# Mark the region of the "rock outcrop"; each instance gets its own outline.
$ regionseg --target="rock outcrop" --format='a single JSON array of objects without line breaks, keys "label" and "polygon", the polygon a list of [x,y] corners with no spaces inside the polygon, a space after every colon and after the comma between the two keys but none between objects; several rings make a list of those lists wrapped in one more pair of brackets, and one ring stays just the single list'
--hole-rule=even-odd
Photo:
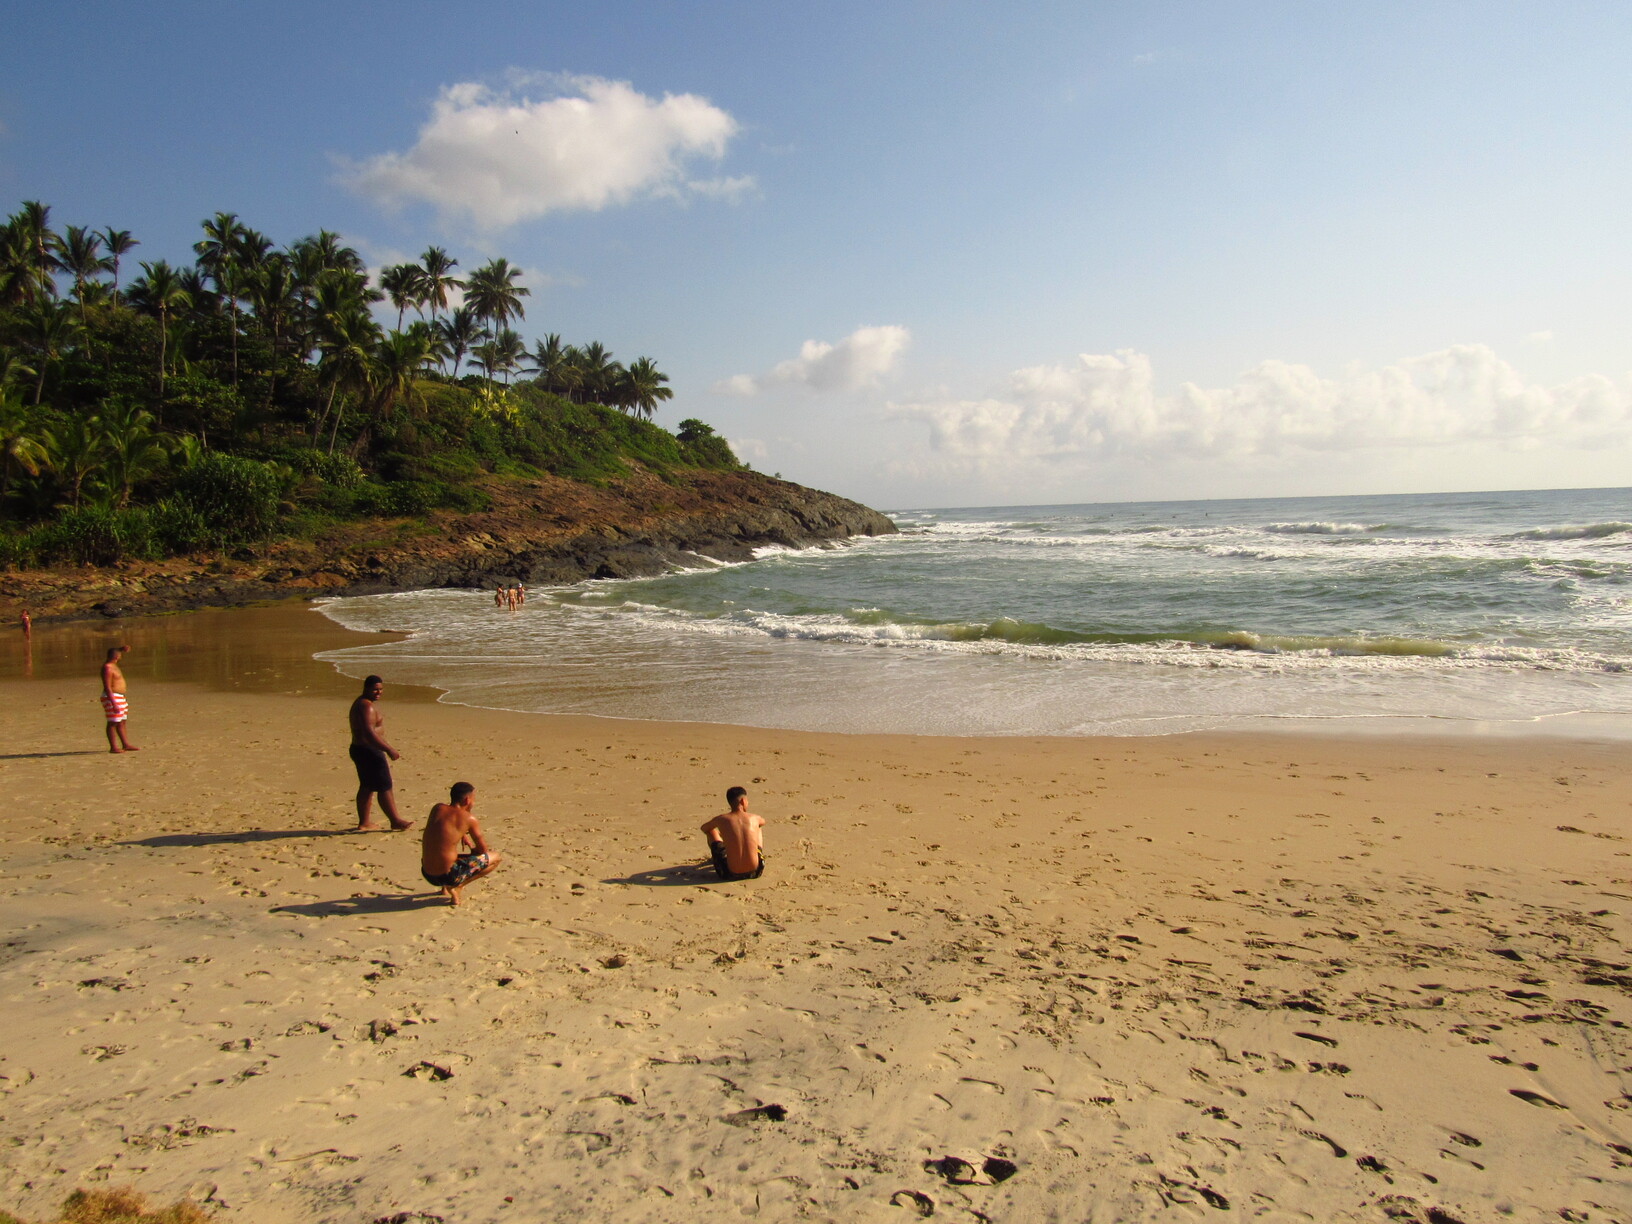
[{"label": "rock outcrop", "polygon": [[471,515],[441,511],[413,520],[374,520],[345,524],[309,540],[289,540],[243,548],[227,554],[127,563],[106,569],[66,568],[0,574],[0,617],[15,619],[26,606],[36,620],[125,615],[238,605],[291,596],[362,594],[433,587],[483,587],[510,581],[563,585],[588,578],[650,576],[697,563],[699,556],[738,562],[768,544],[796,548],[896,531],[890,519],[853,501],[752,472],[692,471],[669,483],[643,471],[606,487],[553,478],[495,486],[493,507]]}]

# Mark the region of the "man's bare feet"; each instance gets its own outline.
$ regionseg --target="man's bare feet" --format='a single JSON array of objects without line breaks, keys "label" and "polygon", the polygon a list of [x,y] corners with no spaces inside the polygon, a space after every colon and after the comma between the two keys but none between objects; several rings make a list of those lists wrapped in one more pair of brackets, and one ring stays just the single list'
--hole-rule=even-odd
[{"label": "man's bare feet", "polygon": [[449,888],[445,886],[442,889],[443,894],[448,900],[450,905],[457,907],[462,903],[461,890],[457,888]]},{"label": "man's bare feet", "polygon": [[413,827],[413,821],[395,821],[390,825],[391,831],[404,831]]},{"label": "man's bare feet", "polygon": [[378,831],[384,827],[376,823],[362,823],[357,826],[355,831]]}]

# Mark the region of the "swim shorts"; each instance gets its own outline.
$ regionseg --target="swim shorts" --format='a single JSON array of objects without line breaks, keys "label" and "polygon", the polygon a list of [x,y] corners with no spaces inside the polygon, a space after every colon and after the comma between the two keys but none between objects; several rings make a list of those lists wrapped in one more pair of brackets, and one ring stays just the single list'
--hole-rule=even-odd
[{"label": "swim shorts", "polygon": [[486,853],[460,854],[451,869],[445,873],[434,876],[422,870],[422,874],[428,883],[441,888],[458,888],[473,876],[488,866],[490,856]]},{"label": "swim shorts", "polygon": [[730,868],[724,843],[710,839],[709,843],[710,851],[716,874],[721,881],[732,881],[755,878],[760,878],[763,874],[765,864],[763,852],[760,853],[757,868],[751,872],[733,873]]},{"label": "swim shorts", "polygon": [[356,768],[360,788],[367,791],[382,792],[393,790],[393,782],[386,754],[380,749],[354,743],[350,746],[349,754]]},{"label": "swim shorts", "polygon": [[128,701],[125,694],[103,691],[101,701],[108,723],[116,723],[125,721],[128,716]]}]

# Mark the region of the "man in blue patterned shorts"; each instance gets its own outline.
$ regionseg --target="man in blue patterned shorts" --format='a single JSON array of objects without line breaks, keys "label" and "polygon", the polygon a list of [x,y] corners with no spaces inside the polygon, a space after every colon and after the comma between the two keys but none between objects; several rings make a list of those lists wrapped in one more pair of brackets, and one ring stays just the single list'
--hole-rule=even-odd
[{"label": "man in blue patterned shorts", "polygon": [[422,873],[427,882],[438,887],[454,907],[462,903],[461,889],[468,883],[491,873],[503,859],[498,852],[489,850],[480,827],[473,813],[473,784],[459,781],[450,788],[450,802],[434,804],[427,820],[422,839]]}]

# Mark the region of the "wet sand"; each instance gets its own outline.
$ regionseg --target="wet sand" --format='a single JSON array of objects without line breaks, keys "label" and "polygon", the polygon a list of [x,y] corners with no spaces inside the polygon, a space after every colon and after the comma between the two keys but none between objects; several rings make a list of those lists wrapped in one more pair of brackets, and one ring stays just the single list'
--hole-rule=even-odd
[{"label": "wet sand", "polygon": [[[12,805],[4,854],[0,1206],[42,1217],[76,1185],[133,1183],[158,1200],[189,1193],[239,1221],[682,1221],[719,1219],[1084,1221],[1229,1219],[1345,1221],[1632,1220],[1632,795],[1622,746],[1589,742],[1207,737],[1005,740],[833,735],[513,714],[437,705],[428,693],[389,685],[383,711],[404,812],[417,820],[454,779],[477,784],[478,814],[510,861],[452,910],[418,877],[416,835],[354,834],[344,709],[357,684],[308,658],[313,650],[362,641],[299,607],[37,629],[29,677],[17,641],[0,642],[0,764]],[[739,781],[767,822],[768,872],[759,882],[713,883],[697,829]],[[105,752],[94,666],[110,636],[130,641],[133,756]]]}]

